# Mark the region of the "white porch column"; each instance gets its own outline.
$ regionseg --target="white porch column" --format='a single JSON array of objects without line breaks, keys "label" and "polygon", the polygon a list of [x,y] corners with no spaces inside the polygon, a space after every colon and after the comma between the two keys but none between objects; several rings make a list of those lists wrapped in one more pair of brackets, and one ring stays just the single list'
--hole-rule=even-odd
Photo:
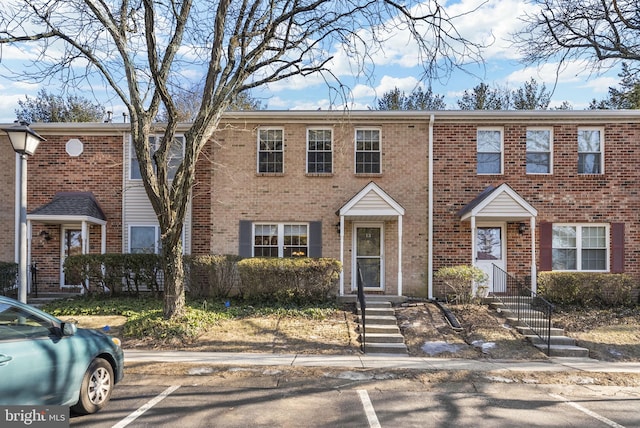
[{"label": "white porch column", "polygon": [[476,220],[475,216],[471,216],[470,218],[471,230],[471,254],[472,266],[476,267],[476,258],[475,254],[476,246]]},{"label": "white porch column", "polygon": [[530,219],[531,243],[531,287],[532,291],[537,292],[537,278],[536,255],[536,218],[532,216]]},{"label": "white porch column", "polygon": [[398,296],[402,296],[403,292],[402,267],[402,243],[403,227],[402,216],[398,216]]},{"label": "white porch column", "polygon": [[101,254],[105,254],[106,252],[106,224],[102,224],[104,225],[101,225]]},{"label": "white porch column", "polygon": [[87,222],[82,220],[81,227],[82,251],[82,254],[88,254],[88,248],[89,250],[88,241],[88,231]]},{"label": "white porch column", "polygon": [[340,232],[340,260],[342,267],[340,274],[340,279],[339,292],[340,296],[344,296],[344,265],[345,267],[344,260],[344,216],[340,216],[339,228]]}]

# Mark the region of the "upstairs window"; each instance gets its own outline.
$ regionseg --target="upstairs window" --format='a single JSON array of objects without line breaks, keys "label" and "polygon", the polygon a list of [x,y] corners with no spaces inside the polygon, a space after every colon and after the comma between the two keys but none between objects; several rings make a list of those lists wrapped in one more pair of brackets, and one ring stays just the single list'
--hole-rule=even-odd
[{"label": "upstairs window", "polygon": [[552,247],[552,270],[579,271],[607,271],[608,251],[608,228],[604,225],[593,226],[579,225],[561,225],[553,224]]},{"label": "upstairs window", "polygon": [[503,138],[502,138],[502,129],[477,129],[477,174],[502,174],[502,166],[503,162],[502,157]]},{"label": "upstairs window", "polygon": [[134,254],[156,254],[160,252],[161,246],[160,235],[158,226],[130,226],[129,231],[129,253]]},{"label": "upstairs window", "polygon": [[[175,137],[173,142],[169,148],[168,159],[168,179],[173,180],[176,172],[184,157],[184,136],[179,135]],[[132,142],[130,145],[131,160],[130,165],[130,180],[141,180],[141,174],[140,167],[135,150]],[[153,160],[153,155],[162,142],[162,135],[151,135],[149,138],[149,144],[150,154]]]},{"label": "upstairs window", "polygon": [[283,129],[260,129],[258,133],[258,173],[284,173],[284,150]]},{"label": "upstairs window", "polygon": [[552,163],[552,129],[538,129],[532,128],[526,130],[526,174],[550,174]]},{"label": "upstairs window", "polygon": [[307,129],[307,173],[332,173],[332,129]]},{"label": "upstairs window", "polygon": [[598,128],[580,128],[578,131],[578,174],[603,174],[603,130]]},{"label": "upstairs window", "polygon": [[375,129],[358,129],[356,133],[355,162],[356,174],[381,174],[381,153],[380,130]]}]

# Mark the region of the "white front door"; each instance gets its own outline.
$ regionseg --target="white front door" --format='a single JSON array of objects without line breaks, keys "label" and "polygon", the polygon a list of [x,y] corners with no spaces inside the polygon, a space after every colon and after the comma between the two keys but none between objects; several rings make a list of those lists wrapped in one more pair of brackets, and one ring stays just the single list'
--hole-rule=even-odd
[{"label": "white front door", "polygon": [[61,281],[61,287],[78,287],[82,284],[79,278],[66,278],[64,271],[64,262],[67,257],[73,255],[82,255],[82,230],[78,228],[66,227],[62,227],[62,237],[61,242],[62,246],[61,253],[61,265],[60,269]]},{"label": "white front door", "polygon": [[354,265],[353,288],[357,289],[357,267],[359,266],[364,282],[364,287],[368,290],[384,290],[384,284],[383,229],[382,223],[371,223],[369,224],[356,224],[354,228]]},{"label": "white front door", "polygon": [[475,245],[475,266],[483,270],[488,276],[488,291],[502,291],[493,289],[493,264],[506,271],[506,224],[500,224],[498,225],[480,225],[476,228]]}]

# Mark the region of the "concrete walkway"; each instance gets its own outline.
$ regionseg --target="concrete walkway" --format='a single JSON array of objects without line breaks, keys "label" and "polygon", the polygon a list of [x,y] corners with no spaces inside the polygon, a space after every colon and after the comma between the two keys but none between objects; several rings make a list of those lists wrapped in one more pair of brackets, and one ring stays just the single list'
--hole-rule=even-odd
[{"label": "concrete walkway", "polygon": [[195,363],[242,366],[279,366],[302,367],[322,367],[364,369],[403,369],[444,370],[542,372],[578,371],[599,373],[640,373],[640,362],[605,362],[588,358],[551,358],[547,360],[518,361],[510,360],[479,360],[448,358],[432,358],[401,356],[390,354],[317,355],[297,354],[237,353],[219,352],[159,351],[137,350],[125,350],[125,362],[148,362]]}]

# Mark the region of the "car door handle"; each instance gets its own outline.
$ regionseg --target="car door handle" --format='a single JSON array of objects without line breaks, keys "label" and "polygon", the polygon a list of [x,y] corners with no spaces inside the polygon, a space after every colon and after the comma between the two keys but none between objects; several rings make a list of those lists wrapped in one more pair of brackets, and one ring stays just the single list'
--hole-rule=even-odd
[{"label": "car door handle", "polygon": [[4,354],[0,354],[0,366],[3,366],[8,364],[13,358],[10,356]]}]

